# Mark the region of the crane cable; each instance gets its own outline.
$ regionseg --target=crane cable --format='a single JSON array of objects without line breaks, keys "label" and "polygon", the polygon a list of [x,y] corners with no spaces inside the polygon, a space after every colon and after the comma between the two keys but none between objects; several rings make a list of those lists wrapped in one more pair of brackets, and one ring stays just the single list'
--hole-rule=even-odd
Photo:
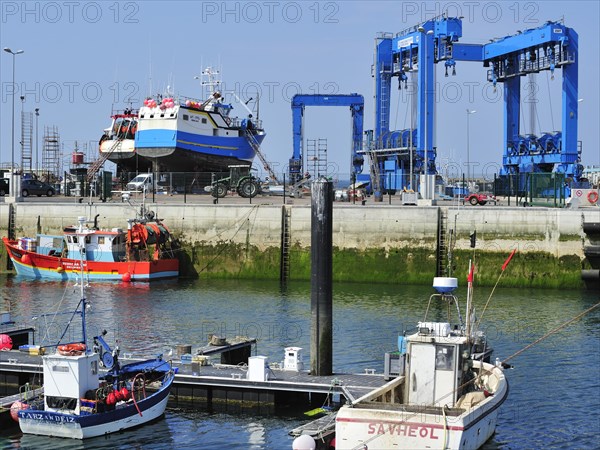
[{"label": "crane cable", "polygon": [[519,355],[530,348],[552,335],[556,333],[568,325],[578,320],[596,308],[600,307],[600,301],[594,305],[568,321],[553,329],[535,341],[529,344],[520,350],[516,352],[502,361],[502,363],[505,363],[511,359]]}]

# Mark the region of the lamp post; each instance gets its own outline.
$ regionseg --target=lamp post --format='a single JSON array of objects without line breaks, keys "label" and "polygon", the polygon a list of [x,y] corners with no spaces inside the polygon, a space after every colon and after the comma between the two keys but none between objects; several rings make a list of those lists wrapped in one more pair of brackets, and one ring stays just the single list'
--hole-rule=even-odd
[{"label": "lamp post", "polygon": [[430,198],[429,186],[428,153],[428,148],[430,144],[428,137],[429,133],[428,106],[429,101],[428,96],[429,95],[428,88],[430,87],[428,81],[428,63],[427,61],[429,57],[428,52],[428,47],[427,36],[434,34],[432,30],[425,31],[424,26],[420,26],[416,29],[421,33],[421,39],[423,46],[425,65],[424,63],[425,93],[425,103],[424,107],[425,119],[424,142],[425,162],[424,173],[425,187],[423,192],[425,200]]},{"label": "lamp post", "polygon": [[24,168],[24,164],[23,157],[24,153],[25,141],[24,130],[25,132],[24,123],[25,116],[24,113],[24,107],[25,99],[26,99],[24,95],[20,95],[21,105],[21,138],[20,142],[21,152],[21,171],[23,174]]},{"label": "lamp post", "polygon": [[35,108],[36,124],[36,176],[39,175],[39,150],[38,143],[39,143],[38,124],[39,112],[39,108]]},{"label": "lamp post", "polygon": [[470,180],[470,167],[469,148],[470,150],[469,143],[469,117],[472,113],[473,115],[477,111],[473,110],[466,109],[467,117],[467,130],[466,128],[467,137],[466,135],[467,147],[466,145],[467,153],[466,157],[467,163],[467,187],[468,187]]},{"label": "lamp post", "polygon": [[16,92],[15,79],[15,59],[16,55],[24,53],[24,50],[13,51],[7,47],[2,50],[8,53],[12,54],[13,58],[12,73],[12,116],[11,139],[11,175],[9,188],[11,197],[15,197],[14,182],[14,138],[15,116],[15,96]]}]

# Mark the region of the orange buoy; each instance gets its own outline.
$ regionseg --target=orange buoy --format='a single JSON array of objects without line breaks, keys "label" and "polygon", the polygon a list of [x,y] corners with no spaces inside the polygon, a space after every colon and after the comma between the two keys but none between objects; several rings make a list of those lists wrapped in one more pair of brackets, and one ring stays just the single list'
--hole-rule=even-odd
[{"label": "orange buoy", "polygon": [[29,265],[33,264],[32,263],[31,257],[27,254],[24,254],[21,258],[21,262],[24,264]]},{"label": "orange buoy", "polygon": [[127,272],[122,275],[122,281],[125,282],[131,282],[131,273]]},{"label": "orange buoy", "polygon": [[18,415],[18,411],[28,409],[29,405],[23,402],[19,401],[15,401],[11,406],[10,411],[11,418],[16,422],[20,421],[19,420]]}]

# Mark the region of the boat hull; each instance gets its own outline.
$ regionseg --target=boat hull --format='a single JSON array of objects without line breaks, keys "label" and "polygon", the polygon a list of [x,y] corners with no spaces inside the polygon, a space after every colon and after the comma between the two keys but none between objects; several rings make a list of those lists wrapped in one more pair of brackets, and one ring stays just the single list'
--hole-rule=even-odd
[{"label": "boat hull", "polygon": [[[363,402],[359,399],[352,407],[344,406],[337,413],[335,426],[336,450],[353,449],[366,447],[381,449],[447,448],[454,449],[478,449],[494,434],[500,407],[508,396],[508,384],[500,369],[485,363],[484,368],[495,371],[497,378],[494,395],[459,414],[454,414],[442,408],[435,408],[416,405],[409,406],[391,403],[381,407]],[[395,389],[399,381],[395,380],[387,384]]]},{"label": "boat hull", "polygon": [[[133,281],[149,281],[168,278],[173,278],[179,276],[179,261],[175,258],[150,261],[109,262],[105,261],[84,261],[84,275],[91,280],[122,280],[126,277]],[[19,248],[16,241],[10,241],[3,237],[3,242],[16,271],[19,276],[38,279],[66,280],[79,278],[81,274],[80,261],[72,259],[45,255]]]},{"label": "boat hull", "polygon": [[[156,128],[158,129],[140,130],[136,133],[135,147],[137,154],[147,159],[156,160],[162,171],[227,171],[229,165],[244,163],[252,163],[256,153],[246,136],[209,136],[174,130]],[[254,136],[259,146],[264,138],[264,133]],[[237,129],[231,131],[237,133]]]},{"label": "boat hull", "polygon": [[170,389],[174,377],[172,373],[158,391],[150,396],[138,402],[139,411],[133,403],[129,403],[112,411],[87,415],[76,415],[64,414],[39,410],[24,410],[19,412],[19,425],[23,433],[77,439],[86,439],[104,435],[139,426],[150,422],[163,415],[167,405]]}]

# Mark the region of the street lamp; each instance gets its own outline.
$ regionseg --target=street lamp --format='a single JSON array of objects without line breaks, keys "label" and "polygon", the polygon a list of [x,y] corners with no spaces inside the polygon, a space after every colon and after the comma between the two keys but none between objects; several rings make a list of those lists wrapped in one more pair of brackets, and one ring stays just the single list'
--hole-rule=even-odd
[{"label": "street lamp", "polygon": [[24,123],[25,119],[24,108],[25,96],[21,94],[20,98],[21,102],[21,138],[20,142],[21,152],[21,167],[22,173],[24,170],[24,161],[23,159],[25,143],[25,135],[24,130],[25,132]]},{"label": "street lamp", "polygon": [[3,50],[8,53],[12,54],[13,58],[12,75],[12,117],[11,140],[11,176],[9,188],[13,198],[15,196],[14,185],[14,138],[15,116],[15,96],[16,92],[15,79],[15,59],[16,55],[24,53],[24,50],[17,50],[16,52],[7,47],[6,46]]},{"label": "street lamp", "polygon": [[38,145],[39,141],[38,124],[39,112],[39,108],[35,108],[36,124],[36,175],[40,174],[39,173],[39,149]]},{"label": "street lamp", "polygon": [[466,157],[467,161],[467,189],[470,181],[470,169],[469,148],[469,116],[472,114],[476,113],[476,110],[472,110],[466,109],[467,117],[467,134],[466,139],[467,143],[466,150],[467,148],[467,153]]},{"label": "street lamp", "polygon": [[424,54],[425,68],[424,66],[425,89],[425,101],[424,110],[425,116],[424,145],[425,157],[424,178],[425,182],[424,195],[426,199],[430,198],[429,186],[428,153],[428,148],[430,144],[428,137],[429,134],[428,107],[429,100],[428,99],[429,92],[428,91],[429,86],[428,79],[428,65],[427,60],[429,56],[428,53],[428,48],[426,36],[434,34],[433,30],[425,31],[424,26],[420,26],[416,29],[421,34]]}]

